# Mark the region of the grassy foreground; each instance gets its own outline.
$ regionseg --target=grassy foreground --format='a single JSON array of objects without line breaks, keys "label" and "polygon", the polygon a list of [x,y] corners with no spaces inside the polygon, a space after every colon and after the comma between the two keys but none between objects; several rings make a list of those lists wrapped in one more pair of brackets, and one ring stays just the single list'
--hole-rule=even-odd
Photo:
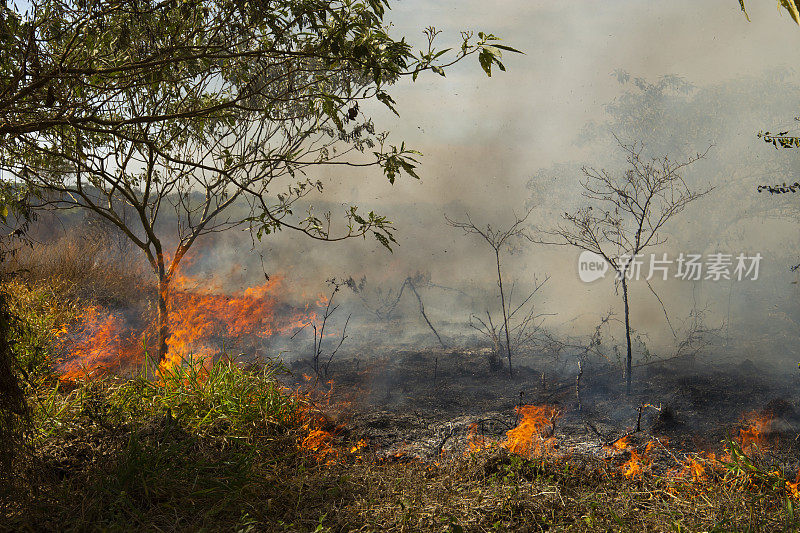
[{"label": "grassy foreground", "polygon": [[301,415],[303,402],[278,389],[270,372],[246,371],[230,363],[218,363],[209,373],[179,372],[157,384],[142,378],[123,381],[111,379],[82,383],[69,390],[60,384],[34,394],[35,427],[27,450],[20,457],[18,482],[5,493],[3,528],[20,531],[148,530],[317,531],[508,531],[792,531],[800,523],[794,515],[794,501],[767,471],[757,467],[737,475],[729,469],[700,483],[648,476],[630,482],[604,462],[581,459],[527,459],[496,449],[435,464],[378,460],[370,450],[349,453],[349,443],[323,455],[301,446],[311,431]]},{"label": "grassy foreground", "polygon": [[72,311],[42,291],[17,286],[13,290],[24,325],[15,344],[31,410],[29,432],[15,459],[13,475],[0,489],[0,529],[12,531],[203,531],[795,531],[800,525],[786,476],[758,458],[737,452],[725,467],[709,469],[704,479],[649,474],[629,481],[610,462],[578,456],[525,459],[496,446],[480,452],[431,463],[380,459],[378,450],[357,447],[359,437],[318,422],[311,399],[283,388],[275,381],[279,368],[268,363],[246,367],[222,359],[210,368],[190,363],[158,378],[144,374],[128,379],[110,377],[63,383],[49,371],[49,336]]}]

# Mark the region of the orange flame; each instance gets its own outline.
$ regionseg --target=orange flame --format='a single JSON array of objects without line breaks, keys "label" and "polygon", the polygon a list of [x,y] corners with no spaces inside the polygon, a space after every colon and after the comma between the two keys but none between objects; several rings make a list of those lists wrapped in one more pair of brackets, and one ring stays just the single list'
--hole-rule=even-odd
[{"label": "orange flame", "polygon": [[[694,482],[702,482],[707,481],[708,478],[705,467],[699,458],[688,456],[684,460],[682,469],[680,473],[681,476],[688,477]],[[716,458],[711,454],[711,459],[712,461]]]},{"label": "orange flame", "polygon": [[350,450],[350,454],[354,454],[358,452],[366,447],[368,443],[368,441],[369,440],[361,438]]},{"label": "orange flame", "polygon": [[800,498],[800,472],[799,470],[794,482],[786,482],[786,486],[789,493],[792,497],[796,498]]},{"label": "orange flame", "polygon": [[[315,319],[316,313],[312,308],[296,309],[280,305],[282,282],[281,277],[273,277],[264,284],[227,295],[213,284],[202,285],[200,281],[186,276],[178,276],[173,280],[168,305],[169,337],[167,341],[167,357],[161,362],[160,370],[165,371],[189,357],[210,361],[213,356],[232,346],[241,349],[240,342],[253,342],[303,327]],[[141,363],[144,359],[145,333],[137,334],[120,313],[105,311],[100,306],[89,306],[77,318],[77,325],[55,333],[61,352],[69,353],[69,360],[61,364],[59,370],[63,379],[74,379],[83,375],[89,376],[107,371],[110,367]]]},{"label": "orange flame", "polygon": [[88,306],[77,317],[78,323],[75,328],[63,328],[56,334],[58,346],[71,352],[71,360],[62,362],[59,367],[62,379],[72,380],[101,373],[112,367],[127,362],[139,361],[137,354],[141,349],[134,334],[125,330],[125,320],[121,315],[108,312],[97,306]]},{"label": "orange flame", "polygon": [[619,468],[627,479],[632,479],[641,476],[643,472],[651,467],[653,462],[650,453],[658,441],[652,440],[647,443],[644,450],[641,454],[631,446],[630,439],[630,434],[618,439],[606,448],[616,455],[629,450],[630,458]]},{"label": "orange flame", "polygon": [[300,447],[306,450],[313,452],[316,457],[321,460],[335,454],[332,444],[333,435],[328,431],[321,429],[312,429],[300,442]]},{"label": "orange flame", "polygon": [[527,405],[518,407],[517,411],[522,417],[517,427],[506,432],[506,440],[500,445],[512,453],[527,457],[540,456],[552,449],[555,439],[551,436],[546,437],[542,435],[545,428],[552,425],[559,412],[554,406],[545,406]]},{"label": "orange flame", "polygon": [[767,444],[766,437],[772,425],[772,417],[771,413],[764,413],[750,412],[745,417],[745,424],[748,426],[739,430],[738,442],[745,453],[751,453],[754,448],[760,449],[764,449]]},{"label": "orange flame", "polygon": [[637,452],[633,449],[630,450],[631,457],[626,463],[622,465],[622,470],[625,477],[629,479],[634,478],[642,474],[642,459]]},{"label": "orange flame", "polygon": [[627,436],[622,437],[614,442],[610,447],[614,451],[620,452],[625,450],[629,448],[630,435],[625,435]]},{"label": "orange flame", "polygon": [[490,448],[492,444],[491,442],[487,441],[483,435],[478,435],[478,422],[473,422],[469,428],[469,433],[467,438],[468,448],[465,452],[465,456],[471,453],[477,453]]}]

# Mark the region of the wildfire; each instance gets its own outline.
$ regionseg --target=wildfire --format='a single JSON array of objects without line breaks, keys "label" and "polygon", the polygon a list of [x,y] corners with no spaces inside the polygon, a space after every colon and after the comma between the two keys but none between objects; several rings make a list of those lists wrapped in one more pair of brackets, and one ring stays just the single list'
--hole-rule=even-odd
[{"label": "wildfire", "polygon": [[628,451],[631,455],[626,462],[620,466],[620,470],[627,479],[633,479],[642,475],[643,472],[651,468],[653,461],[650,455],[658,441],[652,440],[647,443],[644,450],[640,453],[631,445],[630,438],[630,434],[618,439],[606,448],[616,455]]},{"label": "wildfire", "polygon": [[627,435],[613,442],[610,447],[613,451],[620,452],[625,450],[629,448],[630,442],[630,437],[631,436]]},{"label": "wildfire", "polygon": [[543,433],[546,428],[551,427],[559,412],[554,406],[547,406],[525,405],[516,409],[521,418],[517,427],[506,432],[506,440],[500,445],[513,453],[527,457],[540,456],[551,449],[554,443],[553,435],[545,437]]},{"label": "wildfire", "polygon": [[266,338],[276,334],[283,333],[305,325],[315,316],[307,310],[301,312],[295,311],[285,317],[279,318],[276,313],[282,280],[276,275],[262,285],[232,294],[226,294],[214,286],[197,289],[198,281],[189,277],[179,277],[172,282],[176,288],[171,295],[168,308],[170,337],[167,341],[168,353],[162,364],[162,369],[178,364],[189,355],[199,358],[207,358],[220,350],[215,346],[221,339]]},{"label": "wildfire", "polygon": [[332,445],[333,435],[328,431],[321,429],[312,429],[300,442],[300,447],[313,453],[317,458],[322,460],[336,454]]},{"label": "wildfire", "polygon": [[631,479],[641,475],[644,469],[649,469],[652,465],[652,460],[650,457],[650,453],[655,444],[655,441],[650,441],[646,446],[644,451],[641,455],[633,449],[630,450],[631,456],[629,460],[622,466],[623,474],[626,478]]},{"label": "wildfire", "polygon": [[684,460],[682,469],[678,475],[689,478],[694,482],[700,482],[707,481],[708,478],[705,467],[703,464],[704,461],[710,461],[713,465],[716,461],[716,456],[713,454],[707,454],[706,459],[698,457],[687,456]]},{"label": "wildfire", "polygon": [[75,328],[63,328],[56,333],[58,346],[69,349],[71,356],[70,360],[61,363],[59,369],[63,379],[71,380],[90,376],[122,363],[139,360],[137,354],[141,352],[141,347],[134,333],[126,331],[124,318],[120,314],[110,313],[97,306],[86,307],[76,318],[78,323]]},{"label": "wildfire", "polygon": [[786,486],[789,493],[792,497],[796,498],[800,498],[800,472],[799,470],[794,482],[786,482]]},{"label": "wildfire", "polygon": [[[185,276],[178,276],[173,280],[168,305],[169,337],[167,341],[167,357],[161,362],[160,370],[165,371],[189,357],[209,361],[225,349],[240,349],[242,342],[254,342],[303,327],[316,317],[316,307],[297,309],[281,304],[282,278],[274,276],[264,284],[228,295],[216,285]],[[74,379],[81,376],[101,373],[113,366],[141,363],[144,359],[147,334],[128,322],[119,312],[104,311],[100,306],[89,306],[77,318],[77,324],[57,332],[58,343],[62,352],[69,354],[69,359],[59,367],[63,379]]]},{"label": "wildfire", "polygon": [[751,453],[754,448],[763,449],[766,447],[766,435],[768,434],[772,424],[772,415],[769,413],[763,413],[751,412],[746,415],[745,420],[746,427],[739,430],[738,442],[745,453]]},{"label": "wildfire", "polygon": [[350,453],[352,454],[356,454],[357,453],[366,447],[368,443],[368,440],[362,438],[350,449]]},{"label": "wildfire", "polygon": [[491,447],[492,443],[488,441],[483,435],[478,435],[478,423],[476,422],[470,425],[469,429],[469,433],[467,438],[468,448],[465,452],[465,454],[474,453],[478,453]]}]

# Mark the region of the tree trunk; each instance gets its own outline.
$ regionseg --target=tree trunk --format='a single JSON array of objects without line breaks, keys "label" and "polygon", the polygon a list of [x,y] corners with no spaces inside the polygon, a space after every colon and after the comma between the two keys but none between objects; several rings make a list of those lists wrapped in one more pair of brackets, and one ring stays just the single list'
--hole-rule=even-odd
[{"label": "tree trunk", "polygon": [[509,369],[509,375],[513,377],[512,362],[512,352],[510,344],[510,336],[509,332],[507,311],[505,303],[500,263],[499,254],[499,249],[496,249],[496,260],[498,276],[498,282],[501,299],[501,304],[503,312],[504,325],[506,341],[506,346]]},{"label": "tree trunk", "polygon": [[[13,318],[7,305],[7,296],[4,291],[0,289],[0,466],[4,472],[12,472],[12,460],[15,454],[24,447],[23,431],[30,420],[27,401],[14,369],[15,359],[10,339]],[[0,480],[7,480],[6,475],[0,471]]]},{"label": "tree trunk", "polygon": [[625,327],[627,347],[626,368],[626,394],[631,395],[632,371],[632,348],[630,328],[630,319],[628,293],[627,282],[623,274],[622,282],[625,318]]},{"label": "tree trunk", "polygon": [[169,294],[169,281],[164,267],[163,260],[159,260],[158,269],[159,282],[158,293],[157,341],[157,352],[159,365],[166,359],[168,347],[167,342],[169,338],[168,302]]}]

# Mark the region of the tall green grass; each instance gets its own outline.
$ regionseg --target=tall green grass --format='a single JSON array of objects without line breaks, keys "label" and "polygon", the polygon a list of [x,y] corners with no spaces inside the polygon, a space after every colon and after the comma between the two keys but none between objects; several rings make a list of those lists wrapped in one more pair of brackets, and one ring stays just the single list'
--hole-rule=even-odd
[{"label": "tall green grass", "polygon": [[158,420],[179,425],[185,431],[200,438],[211,437],[250,442],[284,432],[286,428],[296,425],[301,401],[293,394],[278,383],[277,377],[283,370],[279,363],[270,362],[246,367],[224,357],[209,365],[191,358],[168,370],[155,375],[145,371],[131,378],[104,376],[64,383],[55,380],[50,388],[40,388],[37,392],[33,412],[41,435],[49,436],[54,428],[72,418],[83,416],[103,425],[132,427]]},{"label": "tall green grass", "polygon": [[[192,359],[158,376],[144,372],[132,378],[105,376],[74,382],[54,381],[48,388],[43,385],[32,396],[33,428],[30,444],[35,453],[27,458],[28,465],[19,469],[37,493],[27,501],[12,501],[26,511],[13,514],[13,529],[44,530],[237,530],[247,521],[247,508],[272,489],[276,469],[294,472],[305,461],[297,446],[303,429],[300,423],[301,401],[276,382],[281,366],[270,362],[246,368],[225,358],[208,365]],[[249,512],[262,515],[263,509]]]},{"label": "tall green grass", "polygon": [[3,289],[6,293],[10,313],[15,323],[10,332],[10,341],[20,379],[29,386],[33,386],[41,380],[53,378],[53,365],[57,356],[56,346],[59,333],[79,312],[81,307],[77,301],[63,296],[65,289],[63,283],[41,284],[29,284],[15,280],[4,283]]},{"label": "tall green grass", "polygon": [[245,367],[227,358],[219,359],[208,367],[205,361],[189,358],[181,364],[153,376],[144,373],[113,388],[110,401],[113,408],[133,420],[149,415],[166,413],[182,422],[183,426],[197,435],[223,435],[227,438],[251,440],[270,435],[280,428],[292,423],[297,415],[298,400],[286,389],[280,386],[276,378],[283,370],[280,364],[271,362]]}]

